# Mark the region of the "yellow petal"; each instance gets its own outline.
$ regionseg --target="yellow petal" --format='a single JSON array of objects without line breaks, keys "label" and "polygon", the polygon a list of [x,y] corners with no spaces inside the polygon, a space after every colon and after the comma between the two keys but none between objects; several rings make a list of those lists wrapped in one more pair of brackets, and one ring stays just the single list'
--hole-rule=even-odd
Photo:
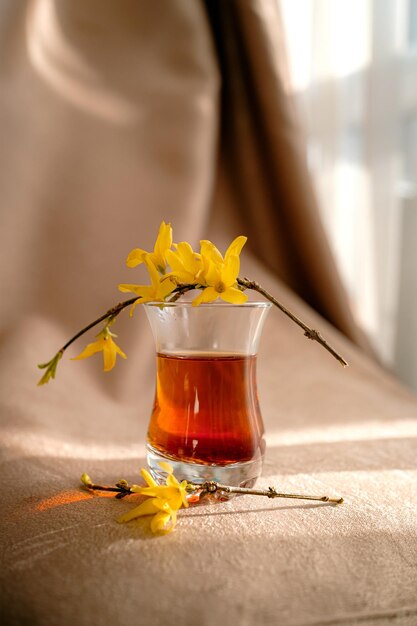
[{"label": "yellow petal", "polygon": [[145,481],[149,487],[153,487],[157,486],[158,483],[157,483],[149,472],[144,468],[143,467],[140,471],[141,474]]},{"label": "yellow petal", "polygon": [[113,342],[114,344],[115,349],[116,353],[120,355],[123,359],[127,359],[127,358],[126,354],[122,351],[118,345]]},{"label": "yellow petal", "polygon": [[[172,228],[170,223],[167,224],[162,220],[159,230],[155,246],[159,250],[157,251],[161,250],[165,251],[172,247]],[[156,252],[156,248],[154,251]]]},{"label": "yellow petal", "polygon": [[240,268],[240,262],[239,257],[235,255],[230,255],[221,271],[221,281],[228,287],[234,285],[238,276]]},{"label": "yellow petal", "polygon": [[143,302],[143,300],[144,299],[140,298],[132,304],[129,314],[130,317],[132,317],[135,309],[136,307],[137,306]]},{"label": "yellow petal", "polygon": [[115,366],[116,360],[116,351],[114,347],[114,343],[112,339],[108,338],[105,342],[103,349],[104,371],[110,371]]},{"label": "yellow petal", "polygon": [[182,497],[180,492],[177,488],[175,495],[172,496],[168,501],[168,503],[170,507],[173,511],[177,511],[182,508],[183,503],[182,501]]},{"label": "yellow petal", "polygon": [[185,267],[192,265],[196,261],[195,254],[191,246],[188,242],[180,242],[177,246],[177,250],[180,257]]},{"label": "yellow petal", "polygon": [[[162,532],[167,533],[172,531],[175,525],[176,521],[176,515],[172,512],[160,511],[152,518],[151,525],[151,531],[155,534]],[[170,522],[172,522],[172,524],[169,528],[167,527]]]},{"label": "yellow petal", "polygon": [[140,297],[141,297],[146,294],[148,290],[149,292],[150,286],[145,285],[129,284],[120,284],[119,286],[118,284],[118,288],[121,292],[128,293],[134,293]]},{"label": "yellow petal", "polygon": [[176,283],[169,279],[163,279],[160,283],[157,290],[156,291],[154,299],[157,300],[164,300],[168,294],[169,295],[176,287]]},{"label": "yellow petal", "polygon": [[179,272],[183,272],[185,271],[184,264],[178,253],[175,252],[169,249],[166,253],[166,258],[168,262],[168,263],[173,271],[173,273]]},{"label": "yellow petal", "polygon": [[225,254],[225,262],[229,256],[234,255],[239,256],[243,247],[247,241],[247,237],[243,236],[237,236],[230,245]]},{"label": "yellow petal", "polygon": [[155,505],[154,499],[147,499],[138,506],[118,518],[117,522],[122,523],[127,522],[139,517],[154,514],[159,512],[160,508]]},{"label": "yellow petal", "polygon": [[219,296],[217,292],[213,287],[209,286],[209,287],[205,288],[202,294],[203,296],[202,301],[203,303],[207,303],[215,301]]},{"label": "yellow petal", "polygon": [[166,265],[166,252],[171,248],[172,244],[172,231],[171,224],[162,222],[160,226],[156,242],[154,248],[154,260],[158,269],[164,272]]},{"label": "yellow petal", "polygon": [[191,245],[187,242],[182,242],[178,244],[178,252],[183,263],[185,268],[194,276],[201,270],[202,264],[201,255],[197,253],[192,249]]},{"label": "yellow petal", "polygon": [[153,498],[153,500],[155,507],[159,510],[163,510],[169,512],[170,510],[170,506],[168,501],[166,498],[162,498],[156,497],[158,498]]},{"label": "yellow petal", "polygon": [[98,352],[99,352],[104,349],[103,339],[99,339],[98,341],[88,344],[84,350],[77,356],[72,358],[71,360],[78,360],[82,359],[87,358]]},{"label": "yellow petal", "polygon": [[138,296],[138,300],[132,304],[129,314],[131,318],[137,305],[154,300],[155,299],[154,290],[152,286],[137,285],[131,284],[121,284],[118,289],[122,292],[126,292],[133,293]]},{"label": "yellow petal", "polygon": [[177,269],[177,270],[171,272],[165,276],[172,279],[176,286],[185,283],[190,284],[194,284],[197,282],[195,276],[190,274],[187,270],[181,270]]},{"label": "yellow petal", "polygon": [[212,262],[220,264],[223,263],[223,258],[220,252],[212,242],[208,240],[201,240],[200,243],[201,248],[200,252],[202,257],[212,261]]},{"label": "yellow petal", "polygon": [[171,474],[167,476],[166,481],[166,485],[173,488],[178,489],[180,485],[179,481],[177,479],[173,474]]},{"label": "yellow petal", "polygon": [[210,286],[214,286],[221,280],[222,266],[216,264],[209,260],[205,275],[205,279],[206,283]]},{"label": "yellow petal", "polygon": [[219,294],[221,299],[229,303],[238,304],[242,304],[246,302],[248,298],[246,294],[239,290],[233,287],[228,287],[223,293]]},{"label": "yellow petal", "polygon": [[211,302],[216,300],[219,296],[219,295],[215,290],[213,287],[206,287],[192,302],[192,306],[197,306],[205,302]]},{"label": "yellow petal", "polygon": [[133,250],[129,253],[129,254],[126,261],[126,265],[131,268],[135,267],[140,264],[144,261],[144,257],[147,253],[146,251],[142,249],[137,248]]},{"label": "yellow petal", "polygon": [[164,485],[158,485],[151,487],[140,487],[140,493],[147,496],[164,500],[168,500],[174,498],[178,490],[177,488],[172,487]]},{"label": "yellow petal", "polygon": [[157,290],[159,285],[160,279],[160,277],[156,268],[154,264],[151,259],[151,257],[148,253],[144,258],[144,262],[149,272],[152,284],[153,290]]}]

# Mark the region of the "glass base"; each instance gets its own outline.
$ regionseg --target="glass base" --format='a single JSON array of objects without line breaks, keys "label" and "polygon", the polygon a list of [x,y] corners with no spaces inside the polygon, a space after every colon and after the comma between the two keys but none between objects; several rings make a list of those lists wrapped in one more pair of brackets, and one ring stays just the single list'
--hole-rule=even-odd
[{"label": "glass base", "polygon": [[251,461],[220,466],[188,462],[183,461],[166,456],[148,444],[147,447],[147,460],[150,472],[157,482],[164,482],[167,475],[158,464],[162,461],[169,462],[173,468],[174,474],[178,480],[186,480],[193,483],[198,484],[208,481],[214,481],[226,485],[250,488],[256,483],[257,478],[262,474],[263,457]]}]

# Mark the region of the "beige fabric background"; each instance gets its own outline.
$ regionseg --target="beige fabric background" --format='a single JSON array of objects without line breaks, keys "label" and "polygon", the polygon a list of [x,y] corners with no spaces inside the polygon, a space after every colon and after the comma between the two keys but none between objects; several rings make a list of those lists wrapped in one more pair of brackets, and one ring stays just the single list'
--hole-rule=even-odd
[{"label": "beige fabric background", "polygon": [[[272,2],[201,3],[188,1],[4,0],[0,6],[0,97],[1,315],[0,358],[1,367],[2,515],[1,622],[7,624],[53,626],[198,624],[291,625],[417,623],[416,573],[417,403],[407,392],[287,287],[291,286],[352,339],[360,342],[324,241],[302,155],[301,139],[286,94],[278,15]],[[153,395],[153,345],[142,311],[118,321],[119,343],[130,357],[109,374],[102,374],[100,359],[77,363],[63,359],[55,382],[38,389],[36,362],[47,360],[72,333],[118,300],[117,283],[139,281],[142,274],[124,267],[125,255],[135,246],[151,247],[161,218],[173,222],[175,238],[198,242],[200,237],[212,237],[221,248],[240,232],[251,237],[242,273],[252,276],[328,337],[352,364],[346,371],[277,311],[270,312],[259,357],[260,396],[267,432],[268,449],[262,485],[287,490],[344,495],[346,503],[341,507],[241,497],[225,504],[195,508],[181,514],[177,531],[166,538],[150,537],[143,522],[119,527],[114,520],[133,503],[89,496],[78,489],[78,477],[85,470],[97,481],[110,482],[122,476],[134,482],[144,461],[145,432]]]}]

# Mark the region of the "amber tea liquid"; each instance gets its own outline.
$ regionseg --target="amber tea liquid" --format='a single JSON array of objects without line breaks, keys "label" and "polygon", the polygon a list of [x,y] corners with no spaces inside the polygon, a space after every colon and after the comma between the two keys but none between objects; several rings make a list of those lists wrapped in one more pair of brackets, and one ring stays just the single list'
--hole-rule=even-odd
[{"label": "amber tea liquid", "polygon": [[157,354],[157,379],[154,405],[148,432],[148,442],[154,449],[167,456],[197,463],[224,465],[258,459],[263,455],[265,445],[263,439],[264,429],[257,396],[256,377],[256,356],[224,355],[171,355]]}]

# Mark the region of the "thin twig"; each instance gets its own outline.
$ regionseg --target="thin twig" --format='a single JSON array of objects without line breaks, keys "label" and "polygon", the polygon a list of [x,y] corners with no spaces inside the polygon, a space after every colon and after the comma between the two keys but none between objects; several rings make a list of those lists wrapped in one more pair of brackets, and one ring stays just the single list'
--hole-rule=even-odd
[{"label": "thin twig", "polygon": [[[119,493],[123,493],[127,490],[121,488],[108,486],[104,486],[95,484],[91,485],[90,484],[87,488],[92,490],[105,491]],[[128,489],[128,493],[134,493],[129,490]]]},{"label": "thin twig", "polygon": [[200,485],[189,483],[187,487],[191,490],[196,491],[199,489],[204,492],[215,494],[217,491],[221,491],[225,493],[232,493],[244,495],[252,495],[265,496],[269,498],[282,498],[301,499],[318,501],[331,503],[334,504],[342,504],[344,500],[341,498],[331,498],[327,496],[315,496],[302,494],[282,493],[277,492],[275,487],[270,487],[266,490],[260,490],[248,488],[244,488],[225,485],[212,481],[207,481]]},{"label": "thin twig", "polygon": [[181,284],[173,291],[174,295],[172,297],[171,296],[167,302],[172,303],[176,302],[179,298],[187,292],[193,290],[197,289],[202,288],[200,285],[190,284]]},{"label": "thin twig", "polygon": [[348,365],[347,361],[325,340],[317,330],[311,328],[290,311],[261,286],[256,282],[246,278],[242,279],[238,278],[237,281],[240,286],[246,289],[255,290],[276,306],[293,321],[302,328],[306,337],[319,343],[339,361],[344,367]]},{"label": "thin twig", "polygon": [[111,486],[104,486],[92,483],[91,478],[86,474],[82,474],[81,481],[86,488],[91,491],[101,491],[112,492],[116,493],[116,498],[121,499],[126,496],[135,493],[128,484],[126,480],[122,479],[113,487]]},{"label": "thin twig", "polygon": [[74,342],[81,336],[104,320],[112,318],[115,319],[123,309],[133,304],[138,300],[138,296],[127,300],[116,305],[110,309],[105,313],[78,332],[62,347],[60,351],[63,352]]}]

